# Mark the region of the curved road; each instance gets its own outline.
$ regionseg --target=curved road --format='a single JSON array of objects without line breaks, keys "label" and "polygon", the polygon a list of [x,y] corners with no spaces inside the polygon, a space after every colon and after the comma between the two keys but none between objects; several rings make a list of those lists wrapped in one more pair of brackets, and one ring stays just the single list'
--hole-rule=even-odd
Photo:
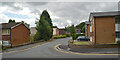
[{"label": "curved road", "polygon": [[68,44],[68,41],[72,38],[64,38],[62,39],[57,39],[51,42],[47,43],[46,43],[37,47],[32,48],[27,50],[21,51],[10,53],[2,54],[2,57],[5,58],[118,58],[118,56],[116,55],[79,55],[75,54],[63,53],[59,52],[54,49],[54,45],[55,46],[58,44],[64,44],[64,45]]}]

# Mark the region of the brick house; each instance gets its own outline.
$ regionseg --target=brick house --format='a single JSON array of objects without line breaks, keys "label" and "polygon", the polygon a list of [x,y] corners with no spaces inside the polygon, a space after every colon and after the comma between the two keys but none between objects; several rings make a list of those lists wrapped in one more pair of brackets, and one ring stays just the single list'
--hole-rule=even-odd
[{"label": "brick house", "polygon": [[20,23],[4,23],[0,24],[2,25],[2,31],[0,35],[2,36],[2,42],[3,46],[15,46],[28,43],[29,41],[30,34],[30,30],[25,24],[18,22]]},{"label": "brick house", "polygon": [[90,35],[89,33],[90,37],[90,41],[91,40],[93,44],[103,44],[114,43],[119,40],[120,42],[120,15],[119,11],[115,11],[113,12],[96,12],[90,13],[89,19],[90,27]]},{"label": "brick house", "polygon": [[61,28],[61,30],[59,27],[59,35],[65,35],[66,33],[65,29]]},{"label": "brick house", "polygon": [[86,21],[85,24],[85,36],[89,38],[90,38],[90,25],[89,21]]}]

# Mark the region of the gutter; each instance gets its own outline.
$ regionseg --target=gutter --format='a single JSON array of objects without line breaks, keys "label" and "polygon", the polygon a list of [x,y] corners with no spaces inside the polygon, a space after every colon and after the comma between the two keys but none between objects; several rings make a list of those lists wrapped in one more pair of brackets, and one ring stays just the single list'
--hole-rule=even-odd
[{"label": "gutter", "polygon": [[96,19],[94,19],[95,25],[95,46],[96,44]]},{"label": "gutter", "polygon": [[11,37],[11,28],[10,30],[10,41],[11,47],[12,49]]}]

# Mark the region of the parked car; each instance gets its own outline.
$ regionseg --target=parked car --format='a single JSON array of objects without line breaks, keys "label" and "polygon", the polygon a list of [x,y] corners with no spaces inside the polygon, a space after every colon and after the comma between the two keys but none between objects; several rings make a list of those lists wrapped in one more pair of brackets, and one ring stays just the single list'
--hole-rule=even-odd
[{"label": "parked car", "polygon": [[79,41],[89,41],[91,40],[87,37],[83,36],[80,36],[76,39]]}]

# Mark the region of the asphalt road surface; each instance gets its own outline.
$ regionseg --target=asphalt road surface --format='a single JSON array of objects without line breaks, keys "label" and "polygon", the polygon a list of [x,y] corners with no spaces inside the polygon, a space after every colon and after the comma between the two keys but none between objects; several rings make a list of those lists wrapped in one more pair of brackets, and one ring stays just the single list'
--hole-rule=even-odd
[{"label": "asphalt road surface", "polygon": [[5,58],[118,58],[118,55],[82,55],[72,54],[59,52],[54,49],[54,45],[55,47],[58,43],[59,44],[67,45],[69,40],[71,40],[71,38],[64,38],[60,39],[57,39],[54,41],[41,45],[37,47],[32,48],[27,50],[14,52],[10,53],[6,53],[4,54],[3,52],[2,57]]}]

